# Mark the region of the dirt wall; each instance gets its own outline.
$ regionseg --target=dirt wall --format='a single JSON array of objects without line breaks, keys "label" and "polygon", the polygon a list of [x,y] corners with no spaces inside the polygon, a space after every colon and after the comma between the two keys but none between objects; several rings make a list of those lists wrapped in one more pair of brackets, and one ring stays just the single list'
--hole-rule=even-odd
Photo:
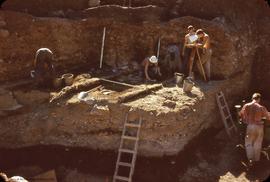
[{"label": "dirt wall", "polygon": [[[214,78],[223,79],[228,78],[238,73],[244,72],[251,65],[255,52],[254,48],[258,46],[253,35],[251,29],[245,32],[238,33],[235,29],[230,27],[229,23],[224,19],[220,17],[210,21],[192,17],[184,17],[173,19],[166,23],[161,23],[158,17],[154,22],[153,19],[158,13],[156,11],[142,19],[132,22],[127,19],[116,19],[109,13],[104,13],[103,19],[86,16],[97,9],[93,9],[88,11],[83,19],[74,20],[59,18],[39,18],[26,14],[7,11],[1,11],[0,14],[3,24],[1,28],[1,36],[3,41],[0,45],[1,52],[0,53],[1,64],[0,73],[0,81],[5,81],[24,77],[28,77],[32,65],[32,61],[36,50],[41,47],[49,47],[55,54],[55,63],[57,67],[64,68],[69,68],[81,64],[87,64],[89,68],[97,66],[99,60],[103,27],[107,26],[104,61],[107,65],[114,67],[119,67],[130,64],[133,61],[139,62],[145,57],[156,53],[158,38],[161,37],[161,60],[164,55],[168,44],[182,44],[187,25],[192,24],[196,27],[204,29],[211,37],[213,53],[212,66],[212,70]],[[113,7],[115,8],[114,14],[120,8],[122,13],[130,10],[119,7]],[[140,10],[135,13],[140,14]]]},{"label": "dirt wall", "polygon": [[[128,9],[115,5],[123,5],[121,1],[100,1],[101,6],[88,9],[90,1],[83,0],[77,1],[53,1],[49,0],[43,1],[35,1],[29,0],[23,1],[9,0],[4,2],[3,9],[0,13],[0,35],[1,39],[0,50],[0,82],[28,77],[35,51],[41,47],[48,47],[55,52],[56,64],[60,69],[70,68],[77,65],[86,64],[91,68],[97,65],[99,61],[102,32],[103,27],[107,26],[107,37],[105,47],[105,63],[113,67],[120,67],[134,61],[140,62],[144,57],[156,52],[158,36],[162,36],[161,52],[163,55],[167,45],[171,43],[182,44],[186,26],[193,23],[196,28],[203,28],[211,36],[214,53],[212,62],[214,79],[226,79],[247,71],[253,65],[254,69],[253,78],[260,81],[254,81],[257,90],[267,93],[268,73],[268,60],[269,46],[265,41],[268,37],[269,8],[265,0],[251,0],[247,2],[243,0],[229,1],[223,0],[219,1],[211,0],[207,1],[195,0],[172,0],[168,1],[162,0],[132,0],[132,8]],[[34,16],[53,16],[66,18],[38,18]],[[30,14],[12,12],[8,10],[27,12]],[[155,5],[146,7],[137,6]]]},{"label": "dirt wall", "polygon": [[261,45],[257,47],[256,54],[256,59],[254,59],[252,77],[252,83],[253,87],[252,91],[254,92],[258,92],[262,93],[264,98],[270,99],[269,90],[270,92],[270,58],[269,60],[270,54],[270,44],[268,43],[270,39],[270,35],[268,32],[270,28],[270,17],[266,17],[262,19],[261,19],[259,23],[260,23],[259,38],[260,43],[261,41]]}]

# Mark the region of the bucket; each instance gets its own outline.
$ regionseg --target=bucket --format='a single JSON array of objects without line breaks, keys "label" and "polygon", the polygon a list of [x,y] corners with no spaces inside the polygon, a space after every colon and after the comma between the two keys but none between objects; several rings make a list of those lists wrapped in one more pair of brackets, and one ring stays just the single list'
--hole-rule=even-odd
[{"label": "bucket", "polygon": [[184,76],[184,74],[180,73],[175,73],[175,81],[177,86],[180,86],[182,84]]},{"label": "bucket", "polygon": [[194,85],[194,83],[189,79],[185,79],[184,82],[183,87],[183,91],[186,92],[191,92],[192,88]]},{"label": "bucket", "polygon": [[62,86],[62,80],[64,79],[60,78],[56,78],[53,80],[53,84],[54,88],[58,88]]},{"label": "bucket", "polygon": [[73,81],[74,75],[70,73],[68,73],[63,75],[62,74],[62,79],[64,79],[65,85],[68,86],[72,85],[73,83]]}]

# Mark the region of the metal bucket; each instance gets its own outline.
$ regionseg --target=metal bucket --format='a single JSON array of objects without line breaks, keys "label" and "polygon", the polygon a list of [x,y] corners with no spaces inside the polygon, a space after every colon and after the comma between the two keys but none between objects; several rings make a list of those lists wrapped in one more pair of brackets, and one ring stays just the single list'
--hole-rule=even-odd
[{"label": "metal bucket", "polygon": [[180,73],[175,73],[175,81],[177,86],[180,86],[182,83],[184,78],[184,74]]},{"label": "metal bucket", "polygon": [[64,79],[60,78],[56,78],[53,80],[53,84],[54,88],[58,88],[62,86],[62,80]]},{"label": "metal bucket", "polygon": [[64,79],[65,85],[69,86],[73,84],[74,75],[70,73],[68,73],[63,75],[62,74],[62,79]]},{"label": "metal bucket", "polygon": [[186,92],[191,92],[192,89],[194,85],[194,81],[193,83],[190,79],[185,79],[184,82],[183,87],[183,91]]}]

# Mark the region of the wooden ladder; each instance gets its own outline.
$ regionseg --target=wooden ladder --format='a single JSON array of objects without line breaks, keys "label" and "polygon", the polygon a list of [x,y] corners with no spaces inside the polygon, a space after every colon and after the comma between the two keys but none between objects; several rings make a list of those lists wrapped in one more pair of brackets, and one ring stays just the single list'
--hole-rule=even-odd
[{"label": "wooden ladder", "polygon": [[[124,181],[131,182],[135,167],[136,159],[137,155],[139,138],[142,121],[141,115],[138,120],[134,121],[129,121],[128,118],[128,113],[127,113],[125,118],[124,127],[122,133],[118,154],[115,171],[113,178],[113,182]],[[120,173],[120,169],[118,168],[125,168],[125,175],[121,174],[118,173]],[[130,158],[129,159],[128,161],[123,161],[124,157]],[[125,146],[127,142],[132,145],[130,146],[129,147]]]},{"label": "wooden ladder", "polygon": [[220,113],[222,117],[223,122],[227,133],[229,136],[230,137],[232,137],[232,131],[233,129],[236,133],[237,132],[237,128],[232,118],[232,116],[230,112],[229,108],[224,95],[222,91],[220,91],[220,92],[216,94],[217,103],[219,108]]}]

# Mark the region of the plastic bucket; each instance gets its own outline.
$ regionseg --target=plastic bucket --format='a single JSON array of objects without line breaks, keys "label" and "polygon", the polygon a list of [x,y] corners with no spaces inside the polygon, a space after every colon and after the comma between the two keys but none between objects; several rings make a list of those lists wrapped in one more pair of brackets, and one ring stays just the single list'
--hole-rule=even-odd
[{"label": "plastic bucket", "polygon": [[183,87],[183,91],[186,92],[191,92],[192,88],[193,88],[194,84],[191,80],[187,79],[185,79],[184,82]]},{"label": "plastic bucket", "polygon": [[184,76],[184,74],[180,73],[175,73],[175,81],[177,86],[180,86],[182,84]]},{"label": "plastic bucket", "polygon": [[62,86],[62,80],[64,79],[60,78],[56,78],[53,80],[53,84],[54,88],[58,88]]},{"label": "plastic bucket", "polygon": [[74,75],[70,73],[68,73],[63,75],[62,74],[62,79],[64,79],[65,85],[69,86],[73,84]]}]

